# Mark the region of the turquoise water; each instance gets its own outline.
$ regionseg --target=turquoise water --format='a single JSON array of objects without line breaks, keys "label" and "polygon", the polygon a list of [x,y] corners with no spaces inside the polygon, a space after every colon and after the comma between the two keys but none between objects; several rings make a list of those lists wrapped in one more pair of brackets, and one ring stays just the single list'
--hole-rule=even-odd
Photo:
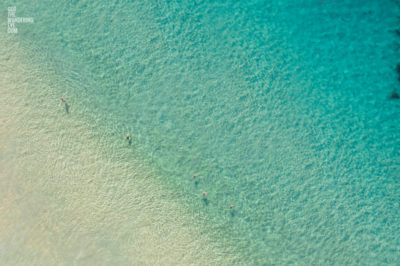
[{"label": "turquoise water", "polygon": [[[194,211],[188,215],[206,214],[206,231],[231,241],[241,252],[243,264],[367,264],[371,265],[400,264],[400,185],[400,102],[388,98],[392,89],[399,86],[395,70],[398,59],[398,36],[394,33],[398,24],[399,5],[392,1],[288,1],[178,1],[166,3],[158,1],[9,1],[1,6],[6,18],[6,6],[17,5],[17,16],[33,16],[36,22],[17,26],[19,32],[14,38],[39,61],[50,66],[62,79],[55,81],[60,94],[69,99],[73,109],[85,110],[93,125],[107,136],[110,142],[120,142],[128,132],[133,138],[133,147],[156,171],[161,182],[179,195],[179,199]],[[208,192],[207,200],[202,200],[202,191]],[[229,211],[229,204],[234,204],[233,211]],[[192,174],[199,174],[194,182]]]}]

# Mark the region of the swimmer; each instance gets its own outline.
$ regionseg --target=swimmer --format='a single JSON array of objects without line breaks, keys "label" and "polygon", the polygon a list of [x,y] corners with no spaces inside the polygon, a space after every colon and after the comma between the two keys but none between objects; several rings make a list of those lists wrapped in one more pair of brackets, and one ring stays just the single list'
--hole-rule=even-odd
[{"label": "swimmer", "polygon": [[69,109],[70,107],[67,101],[64,97],[61,97],[60,99],[65,105],[65,110],[68,115],[69,113]]},{"label": "swimmer", "polygon": [[207,197],[207,193],[206,192],[202,192],[202,195],[205,197]]},{"label": "swimmer", "polygon": [[132,138],[128,135],[126,135],[126,141],[127,139],[130,146],[132,143]]},{"label": "swimmer", "polygon": [[191,176],[193,177],[191,178],[196,179],[194,178],[198,177],[198,174],[195,174]]},{"label": "swimmer", "polygon": [[232,210],[234,205],[231,204],[229,207],[230,210]]}]

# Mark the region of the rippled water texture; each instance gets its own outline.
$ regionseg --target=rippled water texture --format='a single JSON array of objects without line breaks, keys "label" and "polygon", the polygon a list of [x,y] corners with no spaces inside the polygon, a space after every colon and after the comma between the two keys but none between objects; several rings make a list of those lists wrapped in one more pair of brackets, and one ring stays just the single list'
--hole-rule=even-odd
[{"label": "rippled water texture", "polygon": [[[6,28],[7,6],[17,6],[17,16],[34,17],[34,24],[20,24],[16,35],[1,33],[4,53],[1,63],[1,90],[12,100],[2,99],[13,111],[2,111],[2,121],[15,131],[2,131],[2,161],[8,163],[1,180],[4,185],[1,207],[9,213],[1,232],[0,261],[13,262],[40,257],[42,262],[80,263],[83,256],[91,262],[118,263],[246,264],[393,265],[400,264],[400,185],[400,102],[388,98],[392,90],[399,87],[395,67],[398,62],[399,38],[396,34],[400,10],[397,1],[289,1],[167,1],[53,1],[44,0],[1,3],[2,27]],[[66,115],[60,96],[67,98],[71,109]],[[26,110],[30,122],[23,122],[25,116],[14,110]],[[46,250],[33,244],[44,238]],[[126,133],[133,137],[131,146],[124,140]],[[32,170],[38,180],[29,177]],[[157,258],[151,250],[157,246]],[[15,52],[14,43],[22,52]]]}]

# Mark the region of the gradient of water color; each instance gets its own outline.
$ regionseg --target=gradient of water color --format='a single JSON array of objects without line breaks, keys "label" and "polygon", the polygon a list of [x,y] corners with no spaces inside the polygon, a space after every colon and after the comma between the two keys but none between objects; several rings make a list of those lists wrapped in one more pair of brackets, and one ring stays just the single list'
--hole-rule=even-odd
[{"label": "gradient of water color", "polygon": [[[368,264],[372,265],[399,264],[400,137],[399,102],[389,100],[388,96],[394,87],[399,86],[394,69],[398,58],[397,37],[394,33],[398,23],[399,6],[393,1],[284,1],[196,1],[192,2],[128,1],[59,1],[23,1],[16,3],[18,14],[35,17],[35,24],[20,25],[18,35],[6,37],[9,42],[16,41],[29,56],[29,62],[46,70],[54,93],[66,97],[73,106],[70,119],[85,119],[91,128],[106,139],[101,144],[106,149],[119,149],[147,165],[155,172],[151,178],[175,194],[171,198],[184,206],[186,216],[198,220],[206,235],[213,236],[233,250],[241,250],[235,264]],[[128,132],[134,139],[130,147],[123,139]],[[118,167],[120,158],[117,153],[109,159]],[[117,230],[122,234],[130,234],[130,227]],[[112,197],[122,196],[123,190],[116,189]],[[110,219],[116,229],[122,221]],[[202,191],[208,192],[207,200],[202,200]],[[53,101],[52,97],[44,96],[43,102]],[[107,256],[114,259],[121,255],[116,253]],[[194,182],[192,174],[199,174]]]}]

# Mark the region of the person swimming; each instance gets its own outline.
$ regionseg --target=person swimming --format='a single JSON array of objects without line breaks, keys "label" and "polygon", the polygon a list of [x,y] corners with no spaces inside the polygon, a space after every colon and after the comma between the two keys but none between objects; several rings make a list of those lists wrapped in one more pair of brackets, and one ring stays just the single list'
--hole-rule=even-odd
[{"label": "person swimming", "polygon": [[209,201],[207,197],[207,193],[206,192],[202,192],[203,198],[202,199],[205,205],[209,205]]},{"label": "person swimming", "polygon": [[69,109],[70,107],[67,101],[64,97],[61,97],[60,99],[65,105],[65,110],[68,115],[69,113]]},{"label": "person swimming", "polygon": [[128,135],[126,135],[126,141],[127,139],[130,146],[132,143],[132,138]]}]

